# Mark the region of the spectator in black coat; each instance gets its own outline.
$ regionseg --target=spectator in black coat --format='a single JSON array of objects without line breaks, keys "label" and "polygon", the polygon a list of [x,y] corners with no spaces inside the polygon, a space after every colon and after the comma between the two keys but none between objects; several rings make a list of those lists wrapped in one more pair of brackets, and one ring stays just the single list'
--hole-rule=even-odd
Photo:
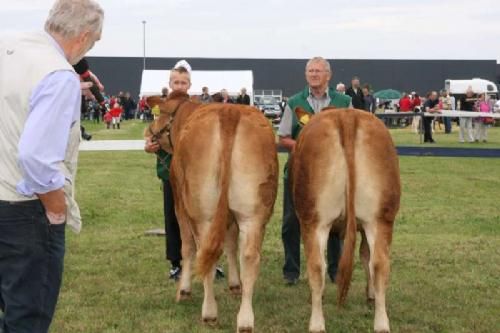
[{"label": "spectator in black coat", "polygon": [[346,90],[346,94],[350,96],[352,100],[352,104],[354,108],[364,110],[365,106],[364,97],[363,98],[363,93],[360,87],[360,83],[359,78],[355,76],[355,77],[352,78],[351,82],[351,86]]},{"label": "spectator in black coat", "polygon": [[122,107],[124,111],[124,116],[126,120],[131,119],[133,118],[134,114],[134,112],[137,106],[136,102],[132,99],[129,92],[126,92],[123,101]]},{"label": "spectator in black coat", "polygon": [[247,94],[246,88],[242,88],[240,92],[240,94],[237,98],[236,103],[239,104],[250,105],[250,98]]}]

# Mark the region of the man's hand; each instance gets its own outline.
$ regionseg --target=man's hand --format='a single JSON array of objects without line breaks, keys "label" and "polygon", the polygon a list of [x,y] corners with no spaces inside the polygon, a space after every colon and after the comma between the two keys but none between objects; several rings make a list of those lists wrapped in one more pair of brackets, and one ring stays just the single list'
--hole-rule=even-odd
[{"label": "man's hand", "polygon": [[281,137],[280,135],[279,140],[279,145],[285,148],[289,151],[291,152],[293,149],[296,143],[297,142],[290,137],[291,136]]},{"label": "man's hand", "polygon": [[52,224],[61,224],[65,222],[66,218],[66,211],[65,194],[63,188],[56,190],[52,191],[42,194],[37,194],[43,205],[45,209],[47,217],[51,225]]},{"label": "man's hand", "polygon": [[146,140],[144,150],[149,153],[156,153],[160,148],[159,142],[155,141],[154,142],[150,139],[152,138],[146,138]]},{"label": "man's hand", "polygon": [[95,98],[89,89],[89,88],[93,86],[93,83],[91,82],[85,82],[81,81],[80,84],[80,86],[82,91],[82,95],[88,100],[94,100]]},{"label": "man's hand", "polygon": [[434,107],[432,110],[431,108],[431,113],[441,113],[439,109],[439,107],[435,106],[437,107]]}]

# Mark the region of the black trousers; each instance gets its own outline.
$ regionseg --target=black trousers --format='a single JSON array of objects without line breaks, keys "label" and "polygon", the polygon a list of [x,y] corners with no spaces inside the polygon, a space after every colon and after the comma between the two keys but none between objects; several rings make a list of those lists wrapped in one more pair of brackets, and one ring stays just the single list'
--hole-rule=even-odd
[{"label": "black trousers", "polygon": [[[298,278],[300,274],[300,225],[296,215],[290,186],[288,179],[284,178],[284,185],[283,212],[282,235],[282,239],[284,247],[285,261],[283,268],[283,273],[284,277],[289,279]],[[334,279],[336,275],[341,251],[342,242],[337,233],[330,233],[327,246],[327,271],[330,278]]]},{"label": "black trousers", "polygon": [[432,134],[431,124],[432,124],[433,117],[423,117],[424,136],[424,142],[429,142],[433,141]]},{"label": "black trousers", "polygon": [[170,181],[166,180],[168,181],[163,181],[164,214],[164,218],[166,237],[166,258],[174,264],[176,265],[179,264],[182,258],[181,251],[182,242],[181,241],[179,225],[176,217],[174,203],[174,198]]},{"label": "black trousers", "polygon": [[65,224],[50,226],[43,207],[39,200],[32,201],[12,202],[0,201],[0,310],[4,312],[3,319],[0,315],[0,332],[9,333],[47,333],[54,314],[62,279],[65,249]]}]

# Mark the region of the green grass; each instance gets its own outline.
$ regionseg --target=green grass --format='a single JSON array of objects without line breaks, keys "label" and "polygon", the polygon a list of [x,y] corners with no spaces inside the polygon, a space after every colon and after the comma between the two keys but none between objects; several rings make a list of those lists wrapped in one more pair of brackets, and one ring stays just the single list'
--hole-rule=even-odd
[{"label": "green grass", "polygon": [[93,137],[92,140],[138,140],[143,139],[143,134],[145,127],[150,124],[139,120],[132,120],[122,121],[120,125],[122,127],[119,129],[106,129],[106,126],[104,122],[96,123],[92,121],[84,120],[82,123],[88,133],[92,134]]},{"label": "green grass", "polygon": [[[81,152],[80,157],[77,198],[83,213],[84,226],[81,235],[68,234],[64,281],[52,332],[119,333],[146,332],[191,333],[208,332],[213,333],[234,332],[239,299],[229,295],[225,282],[216,282],[216,291],[219,308],[219,325],[215,328],[205,328],[201,323],[202,286],[199,280],[194,280],[192,301],[179,304],[174,303],[175,284],[167,279],[168,265],[164,258],[165,238],[143,236],[146,229],[162,227],[162,195],[154,169],[154,156],[139,152]],[[401,210],[395,226],[392,250],[392,274],[387,296],[388,311],[393,332],[485,332],[500,332],[500,211],[498,207],[500,182],[500,159],[439,158],[431,157],[404,157],[400,159],[403,191]],[[281,185],[273,217],[268,225],[263,249],[261,270],[254,296],[256,332],[306,332],[310,315],[309,290],[304,271],[300,283],[292,288],[283,284],[281,273],[283,254],[280,231],[282,208]],[[366,304],[364,298],[365,278],[357,258],[354,276],[346,307],[339,310],[334,303],[336,292],[335,285],[327,284],[324,306],[328,332],[372,332],[373,309]],[[280,161],[283,166],[285,156],[281,154]],[[136,125],[130,122],[132,132]]]},{"label": "green grass", "polygon": [[411,131],[410,127],[402,129],[391,129],[390,131],[396,145],[400,146],[431,146],[461,148],[500,148],[500,127],[488,128],[488,143],[459,143],[459,129],[457,126],[453,126],[451,134],[444,134],[444,125],[442,125],[442,130],[437,129],[433,134],[433,137],[436,142],[435,144],[421,144],[419,135]]}]

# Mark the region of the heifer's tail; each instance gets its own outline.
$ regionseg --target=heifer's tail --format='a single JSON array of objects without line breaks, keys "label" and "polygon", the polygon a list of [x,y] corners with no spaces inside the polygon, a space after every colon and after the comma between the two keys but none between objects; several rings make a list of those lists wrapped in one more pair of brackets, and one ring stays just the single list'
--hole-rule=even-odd
[{"label": "heifer's tail", "polygon": [[[346,226],[344,242],[341,258],[340,259],[336,282],[338,287],[337,298],[338,305],[342,305],[345,302],[351,281],[353,269],[354,255],[356,240],[356,228],[355,199],[355,188],[356,184],[355,173],[355,165],[354,150],[356,135],[357,120],[354,113],[346,117],[338,117],[340,142],[344,150],[347,168],[346,197]],[[347,112],[353,112],[351,109]]]},{"label": "heifer's tail", "polygon": [[210,225],[208,231],[201,241],[197,256],[197,264],[196,271],[199,276],[204,277],[210,272],[222,253],[229,216],[228,197],[228,190],[230,178],[230,165],[236,130],[240,119],[240,111],[223,108],[219,114],[220,132],[221,142],[219,182],[220,191],[220,195],[213,221]]}]

